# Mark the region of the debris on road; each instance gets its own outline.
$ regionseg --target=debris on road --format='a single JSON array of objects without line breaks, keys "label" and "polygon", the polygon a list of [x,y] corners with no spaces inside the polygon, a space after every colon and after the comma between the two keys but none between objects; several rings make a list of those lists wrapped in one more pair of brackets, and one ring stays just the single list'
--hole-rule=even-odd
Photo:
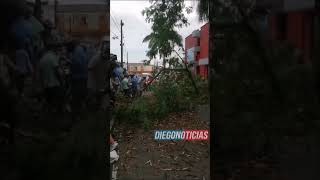
[{"label": "debris on road", "polygon": [[111,164],[115,162],[116,161],[118,161],[119,157],[119,156],[115,150],[114,150],[110,152],[110,162]]},{"label": "debris on road", "polygon": [[201,180],[204,176],[208,180],[210,176],[210,158],[208,141],[188,141],[188,143],[185,141],[157,141],[152,138],[153,137],[154,129],[207,129],[209,128],[208,124],[203,121],[200,121],[196,112],[182,112],[178,113],[172,113],[166,118],[156,123],[148,130],[143,130],[138,127],[129,127],[124,124],[117,124],[114,130],[115,134],[122,134],[122,139],[118,138],[121,142],[119,145],[119,154],[121,157],[119,160],[120,165],[118,171],[119,178],[128,176],[139,177],[143,174],[143,177],[154,176],[166,172],[171,177],[180,177],[177,179],[190,179],[190,175],[195,179]]}]

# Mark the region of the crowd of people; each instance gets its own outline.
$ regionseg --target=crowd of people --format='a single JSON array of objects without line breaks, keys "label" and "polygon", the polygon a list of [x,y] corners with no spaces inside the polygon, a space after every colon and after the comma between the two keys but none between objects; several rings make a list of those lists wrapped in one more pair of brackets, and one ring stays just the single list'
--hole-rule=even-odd
[{"label": "crowd of people", "polygon": [[121,93],[126,97],[137,97],[141,96],[143,91],[147,85],[151,82],[151,77],[149,76],[143,76],[139,74],[128,74],[127,70],[121,67],[119,62],[113,70],[113,75],[111,79],[111,87],[114,93]]},{"label": "crowd of people", "polygon": [[[99,42],[88,43],[75,39],[68,39],[61,36],[50,21],[44,20],[34,17],[32,11],[27,5],[17,11],[14,17],[9,16],[5,19],[7,22],[5,29],[0,29],[3,33],[1,39],[0,46],[0,85],[1,105],[0,109],[5,121],[10,126],[12,134],[16,123],[18,111],[17,104],[31,99],[42,105],[42,111],[61,116],[62,114],[71,113],[73,120],[79,120],[83,108],[100,108],[103,100],[102,96],[108,93],[109,85],[108,79],[111,77],[112,67],[109,61],[110,57],[108,41],[104,39]],[[14,135],[9,135],[13,139]]]},{"label": "crowd of people", "polygon": [[[16,127],[20,107],[16,106],[22,102],[32,99],[41,105],[41,112],[49,113],[48,117],[52,115],[57,116],[62,116],[67,113],[72,114],[72,122],[78,121],[81,117],[82,113],[84,109],[102,109],[105,98],[102,98],[107,94],[111,95],[111,100],[115,101],[115,94],[120,93],[127,97],[133,97],[140,96],[144,88],[149,82],[150,78],[135,74],[129,75],[126,69],[122,68],[120,64],[110,58],[110,45],[108,39],[103,39],[99,42],[87,43],[89,42],[82,42],[78,39],[67,39],[60,35],[51,22],[34,16],[32,10],[27,6],[23,6],[18,9],[14,16],[0,17],[6,20],[6,28],[1,29],[2,35],[0,45],[0,93],[1,113],[6,124],[8,124],[9,130],[7,136],[9,142],[14,143],[14,130]],[[115,149],[117,144],[110,135],[111,150]]]},{"label": "crowd of people", "polygon": [[[110,79],[110,88],[112,93],[111,93],[113,98],[112,99],[113,103],[115,101],[115,97],[117,94],[121,94],[125,97],[130,98],[138,97],[142,95],[142,93],[144,90],[148,85],[152,81],[151,76],[143,76],[139,74],[129,74],[127,70],[126,69],[121,67],[120,63],[119,63],[115,63],[112,69],[112,75]],[[118,148],[118,143],[114,139],[110,133],[109,139],[110,147],[110,163],[112,164],[118,160],[119,156],[116,150],[117,146]],[[115,62],[116,62],[116,57],[115,59],[114,63]]]}]

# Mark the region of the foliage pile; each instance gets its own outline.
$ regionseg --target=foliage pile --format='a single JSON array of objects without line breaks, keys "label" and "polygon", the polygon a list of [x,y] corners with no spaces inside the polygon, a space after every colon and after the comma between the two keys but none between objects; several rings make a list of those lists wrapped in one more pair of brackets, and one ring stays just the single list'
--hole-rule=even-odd
[{"label": "foliage pile", "polygon": [[208,104],[208,86],[206,80],[203,80],[197,76],[196,80],[198,88],[199,88],[200,94],[196,94],[190,80],[185,73],[179,72],[171,72],[163,75],[159,81],[154,83],[151,87],[152,96],[144,96],[137,99],[133,100],[131,104],[126,105],[121,105],[116,108],[114,112],[115,118],[121,122],[125,121],[127,123],[140,126],[141,124],[144,128],[148,128],[154,120],[159,120],[165,117],[170,113],[175,112],[179,112],[188,110],[195,109],[197,105],[202,104]]}]

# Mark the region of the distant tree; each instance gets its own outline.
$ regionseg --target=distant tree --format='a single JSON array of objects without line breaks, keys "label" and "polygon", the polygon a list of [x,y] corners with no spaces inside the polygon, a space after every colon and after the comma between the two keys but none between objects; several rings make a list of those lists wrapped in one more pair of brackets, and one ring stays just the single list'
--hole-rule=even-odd
[{"label": "distant tree", "polygon": [[213,0],[209,1],[211,0],[200,0],[198,3],[197,8],[197,12],[199,16],[199,19],[202,21],[207,21],[209,18],[209,6],[210,4],[209,3]]},{"label": "distant tree", "polygon": [[191,9],[186,7],[183,0],[150,0],[151,5],[147,8],[142,11],[142,13],[146,18],[146,23],[152,23],[152,32],[143,39],[143,42],[149,42],[148,48],[147,55],[150,59],[156,58],[158,54],[163,61],[163,67],[165,67],[169,60],[168,59],[171,55],[175,47],[182,47],[182,38],[176,30],[175,28],[180,28],[189,24],[187,18],[185,17],[184,10],[190,13]]},{"label": "distant tree", "polygon": [[149,65],[150,63],[150,61],[148,60],[142,60],[141,62],[145,65]]}]

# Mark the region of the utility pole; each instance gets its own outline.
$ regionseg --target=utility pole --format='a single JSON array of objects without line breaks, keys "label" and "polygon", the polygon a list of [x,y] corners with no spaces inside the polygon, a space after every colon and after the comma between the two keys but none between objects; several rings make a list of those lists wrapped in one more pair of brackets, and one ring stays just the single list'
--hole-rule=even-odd
[{"label": "utility pole", "polygon": [[124,24],[122,20],[121,21],[120,23],[121,27],[121,40],[120,44],[121,48],[121,67],[123,67],[123,26]]}]

